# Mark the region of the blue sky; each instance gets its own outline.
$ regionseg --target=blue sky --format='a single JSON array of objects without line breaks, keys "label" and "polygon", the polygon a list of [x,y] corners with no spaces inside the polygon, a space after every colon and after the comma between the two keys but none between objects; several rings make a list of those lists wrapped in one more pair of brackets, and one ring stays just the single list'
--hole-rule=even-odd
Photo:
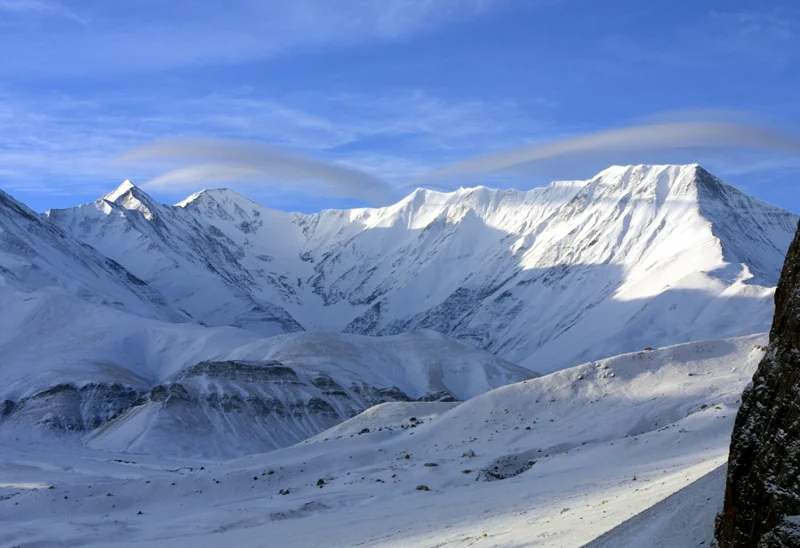
[{"label": "blue sky", "polygon": [[[366,172],[395,186],[473,156],[660,119],[677,112],[754,119],[797,136],[800,117],[800,7],[796,2],[561,0],[242,0],[108,1],[0,0],[0,187],[38,210],[87,202],[114,188],[125,177],[144,184],[164,171],[164,164],[144,158],[120,160],[128,151],[166,138],[195,137],[256,141],[278,146],[295,154]],[[619,152],[592,159],[544,163],[509,172],[442,180],[441,185],[534,187],[556,178],[587,178],[610,163],[699,162],[727,181],[764,200],[800,213],[800,158],[797,154],[716,148]],[[268,206],[307,211],[364,204],[355,196],[335,196],[313,185],[283,185],[277,180],[242,181],[221,175],[219,181],[158,187],[150,193],[170,204],[205,186],[230,186]]]}]

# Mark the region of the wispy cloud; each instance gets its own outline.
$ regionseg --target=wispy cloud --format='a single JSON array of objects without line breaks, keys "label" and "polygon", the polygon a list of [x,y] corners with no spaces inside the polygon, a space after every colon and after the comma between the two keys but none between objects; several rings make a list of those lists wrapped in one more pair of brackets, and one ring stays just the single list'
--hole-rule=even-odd
[{"label": "wispy cloud", "polygon": [[513,150],[469,159],[438,170],[412,183],[418,185],[429,179],[465,176],[499,171],[558,158],[568,158],[578,162],[586,157],[599,158],[606,164],[616,164],[620,155],[640,151],[663,151],[681,149],[725,148],[772,151],[792,155],[800,155],[800,138],[764,127],[721,121],[683,121],[626,127],[560,139],[542,142]]},{"label": "wispy cloud", "polygon": [[718,70],[720,66],[733,65],[741,67],[741,63],[780,66],[800,58],[800,10],[777,7],[768,9],[739,11],[713,10],[695,18],[690,18],[671,32],[662,36],[657,35],[646,41],[620,32],[611,33],[601,41],[601,50],[604,54],[630,62],[660,67],[702,67]]},{"label": "wispy cloud", "polygon": [[800,57],[800,13],[777,8],[766,11],[742,11],[732,12],[712,11],[710,15],[711,21],[711,32],[714,37],[714,43],[720,50],[744,56],[762,62],[781,64]]},{"label": "wispy cloud", "polygon": [[[384,0],[377,2],[358,0],[273,0],[238,2],[215,0],[196,2],[185,0],[154,4],[147,0],[129,0],[123,8],[116,2],[89,0],[81,9],[92,21],[91,29],[60,29],[54,33],[38,33],[36,41],[27,40],[24,33],[6,33],[0,36],[0,49],[19,51],[19,55],[3,57],[0,61],[0,70],[68,74],[93,74],[100,70],[114,73],[159,70],[202,65],[237,64],[271,57],[291,51],[353,45],[373,41],[394,41],[480,16],[508,5],[508,0]],[[71,13],[52,0],[0,0],[7,10],[61,14]]]},{"label": "wispy cloud", "polygon": [[87,24],[86,20],[76,12],[68,8],[62,4],[53,0],[0,0],[0,13],[4,12],[18,15],[59,17],[72,20],[83,25]]},{"label": "wispy cloud", "polygon": [[[395,190],[402,182],[430,171],[435,165],[524,140],[543,128],[530,109],[550,109],[552,105],[536,98],[525,106],[506,101],[446,100],[416,90],[403,90],[377,97],[349,93],[305,94],[292,105],[250,96],[217,95],[195,100],[177,110],[191,112],[216,127],[216,133],[250,140],[200,141],[170,141],[126,155],[127,160],[141,164],[160,159],[179,166],[155,177],[144,187],[170,194],[197,190],[205,186],[246,186],[249,192],[284,192],[288,187],[313,194],[355,198],[374,204],[383,204],[400,197]],[[285,148],[306,151],[302,154],[290,152]]]},{"label": "wispy cloud", "polygon": [[[747,162],[716,162],[738,173],[778,162],[791,167],[800,150],[797,138],[763,127],[746,115],[724,111],[686,111],[651,117],[629,127],[593,133],[577,132],[561,139],[546,122],[549,106],[534,100],[534,105],[468,100],[450,100],[407,89],[378,97],[349,93],[311,94],[279,100],[243,92],[186,98],[109,97],[80,99],[50,95],[36,99],[0,94],[0,187],[99,196],[118,180],[129,178],[148,185],[157,195],[177,199],[205,187],[234,186],[259,199],[291,191],[314,196],[343,196],[382,204],[392,200],[405,184],[446,186],[461,184],[478,175],[482,184],[529,186],[536,184],[530,173],[543,172],[543,179],[590,175],[588,168],[576,173],[576,166],[590,164],[592,171],[614,163],[645,163],[653,161],[697,161],[726,149],[765,151],[768,155],[749,154]],[[133,150],[125,164],[111,161]],[[683,155],[676,159],[663,154],[671,150]],[[211,135],[218,138],[212,141],[195,138]]]},{"label": "wispy cloud", "polygon": [[[62,94],[28,95],[0,93],[0,186],[12,191],[29,190],[94,197],[103,193],[118,180],[129,178],[140,183],[174,171],[151,188],[165,199],[181,199],[189,192],[208,186],[239,186],[257,199],[267,199],[280,190],[275,184],[252,185],[253,180],[265,181],[267,171],[278,173],[274,164],[245,168],[212,156],[167,164],[147,155],[123,164],[111,161],[129,151],[165,139],[191,140],[200,136],[259,143],[283,151],[300,151],[316,160],[367,174],[394,184],[428,173],[438,165],[479,153],[509,147],[548,131],[544,122],[551,107],[540,99],[529,104],[469,99],[446,99],[415,90],[385,90],[379,97],[347,92],[305,93],[277,98],[240,90],[192,97],[143,96],[130,97],[123,93],[77,98]],[[315,195],[335,195],[343,190],[308,180]],[[345,189],[345,195],[353,195],[353,189]],[[382,201],[375,194],[369,201]]]},{"label": "wispy cloud", "polygon": [[271,186],[281,190],[291,188],[305,193],[354,198],[381,205],[396,199],[410,187],[431,184],[442,188],[436,181],[446,177],[462,178],[473,175],[500,172],[554,159],[568,159],[570,163],[582,162],[586,157],[601,158],[605,164],[618,163],[619,155],[648,151],[722,149],[761,150],[779,153],[795,158],[800,157],[800,138],[764,127],[726,121],[682,120],[627,127],[541,142],[522,148],[471,158],[435,171],[406,184],[393,185],[367,171],[350,168],[338,162],[326,161],[282,150],[259,143],[236,141],[176,141],[160,143],[139,149],[126,156],[128,160],[165,160],[182,165],[159,176],[143,186],[156,189],[197,190],[199,185],[232,181],[257,187]]},{"label": "wispy cloud", "polygon": [[101,181],[117,180],[109,160],[111,153],[120,154],[142,139],[153,138],[108,115],[97,103],[56,95],[48,95],[36,100],[14,95],[0,94],[0,186],[11,191],[34,191],[69,194],[104,190],[109,184],[102,185]]}]

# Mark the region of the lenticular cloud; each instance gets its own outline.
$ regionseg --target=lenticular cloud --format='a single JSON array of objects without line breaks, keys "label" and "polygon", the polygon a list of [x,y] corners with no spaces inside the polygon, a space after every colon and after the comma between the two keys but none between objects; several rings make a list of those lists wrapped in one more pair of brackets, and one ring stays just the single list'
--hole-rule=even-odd
[{"label": "lenticular cloud", "polygon": [[714,121],[680,120],[625,127],[565,138],[538,142],[525,147],[463,160],[432,172],[403,185],[391,185],[382,178],[340,163],[313,158],[258,142],[212,139],[162,141],[130,151],[123,159],[127,160],[167,162],[171,168],[142,186],[157,189],[190,190],[202,184],[216,185],[230,183],[268,186],[322,195],[355,198],[374,204],[383,205],[399,198],[405,189],[417,186],[444,188],[436,179],[494,173],[557,159],[579,162],[586,158],[601,159],[607,164],[618,163],[622,154],[628,158],[640,154],[683,149],[724,148],[757,150],[800,156],[800,141],[798,137],[753,124],[718,120]]},{"label": "lenticular cloud", "polygon": [[800,138],[759,126],[717,121],[680,121],[634,126],[609,130],[561,139],[535,143],[529,146],[494,154],[471,158],[440,169],[417,180],[413,184],[420,184],[426,180],[446,176],[469,175],[493,172],[560,157],[579,158],[585,155],[605,156],[608,164],[615,163],[615,155],[625,152],[669,150],[689,148],[733,148],[762,150],[800,155]]},{"label": "lenticular cloud", "polygon": [[164,161],[183,165],[154,178],[142,186],[147,188],[174,189],[184,190],[205,183],[234,182],[278,186],[300,190],[312,190],[323,194],[361,199],[374,203],[383,203],[395,197],[392,187],[380,178],[356,169],[334,162],[325,161],[289,152],[263,143],[232,140],[201,139],[164,141],[133,150],[124,156],[123,160],[151,160]]}]

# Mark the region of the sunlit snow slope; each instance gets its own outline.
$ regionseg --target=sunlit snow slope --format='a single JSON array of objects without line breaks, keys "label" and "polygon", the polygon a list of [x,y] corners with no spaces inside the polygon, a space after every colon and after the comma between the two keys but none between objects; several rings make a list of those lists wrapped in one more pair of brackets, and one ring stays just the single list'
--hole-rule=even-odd
[{"label": "sunlit snow slope", "polygon": [[175,206],[163,206],[128,182],[99,201],[76,208],[47,212],[49,219],[77,239],[97,248],[162,293],[173,307],[206,324],[238,326],[267,335],[301,330],[386,335],[426,328],[466,340],[497,355],[541,372],[647,347],[766,331],[772,314],[771,299],[785,253],[797,223],[796,215],[753,199],[720,181],[697,165],[611,167],[588,181],[558,182],[526,192],[470,188],[448,193],[418,190],[395,205],[376,209],[330,210],[309,216],[269,210],[229,190],[201,191]]}]

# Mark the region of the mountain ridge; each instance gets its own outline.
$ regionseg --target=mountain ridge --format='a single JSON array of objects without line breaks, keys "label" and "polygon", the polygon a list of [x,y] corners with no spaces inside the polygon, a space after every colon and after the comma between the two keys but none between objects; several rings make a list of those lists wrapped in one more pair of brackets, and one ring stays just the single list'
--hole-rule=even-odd
[{"label": "mountain ridge", "polygon": [[109,257],[98,252],[90,246],[70,238],[65,231],[36,213],[0,189],[0,286],[8,290],[25,292],[55,286],[98,304],[104,304],[148,317],[177,321],[186,321],[185,315],[168,307],[162,295],[151,286]]},{"label": "mountain ridge", "polygon": [[[325,210],[315,214],[289,213],[266,208],[229,189],[199,191],[174,207],[157,204],[137,187],[123,184],[112,203],[102,200],[76,208],[48,211],[45,216],[77,239],[114,258],[166,295],[171,305],[212,326],[232,325],[270,335],[304,330],[379,335],[429,328],[459,338],[535,370],[547,371],[639,348],[764,331],[769,324],[770,299],[797,216],[755,199],[727,185],[696,164],[681,166],[612,166],[586,181],[562,181],[527,191],[463,188],[450,193],[418,189],[396,203],[379,209]],[[602,333],[591,349],[583,339],[599,325]],[[677,322],[657,319],[677,309],[684,310]],[[602,340],[619,340],[623,334],[628,343],[598,346]],[[697,322],[716,317],[711,328]]]}]

